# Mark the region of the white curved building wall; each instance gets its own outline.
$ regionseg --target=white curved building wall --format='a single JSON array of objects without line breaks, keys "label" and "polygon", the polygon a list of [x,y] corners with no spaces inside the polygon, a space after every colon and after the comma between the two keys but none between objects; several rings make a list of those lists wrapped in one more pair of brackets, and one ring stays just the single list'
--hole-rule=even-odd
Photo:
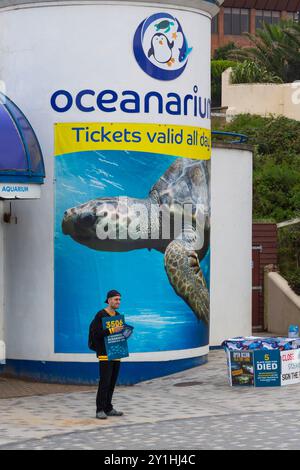
[{"label": "white curved building wall", "polygon": [[[67,87],[73,95],[83,88],[101,89],[107,86],[98,70],[103,70],[104,76],[111,76],[110,88],[120,90],[132,83],[137,83],[140,90],[153,90],[153,80],[145,74],[138,74],[134,56],[123,54],[123,47],[130,48],[131,44],[120,44],[120,55],[111,60],[98,63],[101,58],[99,48],[110,48],[110,34],[117,16],[111,5],[74,5],[19,9],[8,8],[0,11],[0,77],[6,82],[6,92],[18,105],[29,119],[40,141],[46,165],[47,176],[40,201],[12,201],[12,214],[17,223],[5,224],[4,248],[5,256],[4,281],[5,302],[4,309],[5,336],[8,359],[32,361],[96,362],[92,354],[71,354],[55,353],[54,300],[54,194],[55,178],[53,160],[53,123],[78,121],[78,112],[74,107],[66,114],[57,115],[49,105],[53,91]],[[212,241],[211,304],[211,345],[219,345],[221,340],[234,334],[250,334],[251,316],[251,153],[238,150],[214,149],[212,161]],[[191,65],[196,59],[200,64],[200,70],[207,71],[201,79],[203,89],[209,90],[210,30],[210,19],[208,13],[203,13],[201,32],[197,31],[198,12],[192,18],[188,12],[181,8],[181,15],[193,23],[194,44],[205,36],[208,47],[203,47],[201,57],[191,58]],[[174,88],[181,87],[188,92],[193,90],[195,80],[193,74],[187,73],[174,82]],[[119,6],[118,15],[134,31],[137,25],[136,20],[128,11],[128,5]],[[105,10],[105,22],[95,22],[99,7]],[[190,125],[194,123],[188,117],[182,116],[179,123]],[[80,120],[88,122],[95,119],[89,114],[80,116]],[[153,7],[144,7],[142,18],[153,12]],[[142,122],[154,122],[151,114],[142,116]],[[167,116],[168,124],[178,124],[178,118]],[[159,83],[159,89],[166,92],[170,89],[166,83]],[[141,122],[141,116],[131,115],[130,122]],[[96,35],[94,29],[85,26],[91,23],[102,32]],[[116,75],[113,59],[118,61],[120,73]],[[101,115],[102,120],[111,121],[111,116]],[[119,116],[117,120],[126,122],[128,116]],[[84,26],[84,48],[80,38]],[[193,352],[188,350],[189,357],[193,357]],[[124,85],[124,70],[126,70],[126,81]]]},{"label": "white curved building wall", "polygon": [[231,148],[214,148],[212,158],[212,184],[211,203],[212,207],[211,222],[211,317],[210,346],[220,345],[224,339],[236,336],[250,336],[252,329],[252,151],[237,149]]}]

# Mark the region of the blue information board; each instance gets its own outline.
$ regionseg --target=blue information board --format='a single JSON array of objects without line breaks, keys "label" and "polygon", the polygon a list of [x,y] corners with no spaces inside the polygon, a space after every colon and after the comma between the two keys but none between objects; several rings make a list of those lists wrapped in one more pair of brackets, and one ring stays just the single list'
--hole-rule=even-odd
[{"label": "blue information board", "polygon": [[[104,338],[108,359],[109,360],[120,359],[129,356],[127,340],[121,332],[119,333],[112,334]],[[118,315],[111,317],[106,317],[102,319],[103,329],[107,329],[125,325],[124,315]]]},{"label": "blue information board", "polygon": [[255,351],[254,356],[254,365],[255,387],[266,387],[281,386],[281,358],[279,350],[272,350],[266,351],[260,350],[262,351]]},{"label": "blue information board", "polygon": [[254,385],[254,378],[253,355],[253,351],[230,351],[230,356],[229,371],[230,377],[229,377],[231,385],[234,386],[238,385],[241,386],[245,386]]}]

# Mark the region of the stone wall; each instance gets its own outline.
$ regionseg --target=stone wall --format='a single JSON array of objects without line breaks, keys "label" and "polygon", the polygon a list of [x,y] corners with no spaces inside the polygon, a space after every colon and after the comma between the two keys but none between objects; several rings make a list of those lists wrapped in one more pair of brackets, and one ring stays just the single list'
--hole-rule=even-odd
[{"label": "stone wall", "polygon": [[231,67],[222,74],[222,107],[228,107],[227,115],[235,115],[245,113],[256,114],[264,116],[269,114],[280,115],[300,121],[300,82],[284,84],[230,84]]}]

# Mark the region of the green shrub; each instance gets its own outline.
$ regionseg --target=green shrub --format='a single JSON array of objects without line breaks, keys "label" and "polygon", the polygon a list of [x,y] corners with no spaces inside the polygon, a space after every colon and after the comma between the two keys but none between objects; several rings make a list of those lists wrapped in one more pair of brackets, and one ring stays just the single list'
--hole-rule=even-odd
[{"label": "green shrub", "polygon": [[253,175],[253,218],[257,219],[272,218],[276,223],[299,217],[300,211],[300,122],[283,117],[263,117],[255,115],[245,114],[236,116],[231,122],[221,126],[220,130],[239,133],[248,135],[250,144],[254,146]]},{"label": "green shrub", "polygon": [[293,271],[288,273],[284,276],[292,290],[298,295],[300,295],[300,269]]},{"label": "green shrub", "polygon": [[[257,115],[243,114],[235,117],[231,122],[219,126],[218,130],[241,133],[249,136],[249,143],[253,145],[254,152],[253,157],[253,219],[260,220],[269,220],[277,223],[300,217],[300,122],[283,117],[262,117]],[[285,279],[287,279],[292,289],[300,296],[300,223],[278,229],[278,261],[280,272]]]},{"label": "green shrub", "polygon": [[237,48],[234,42],[229,42],[229,43],[216,49],[214,53],[213,60],[217,61],[224,60],[231,60],[231,55]]},{"label": "green shrub", "polygon": [[[268,219],[276,223],[300,217],[300,122],[283,117],[263,117],[255,115],[245,114],[237,116],[229,123],[223,125],[218,129],[248,135],[249,143],[253,145],[254,152],[253,159],[253,219],[259,220]],[[278,229],[278,262],[281,274],[285,277],[299,296],[300,240],[300,224],[294,224]]]},{"label": "green shrub", "polygon": [[211,63],[211,75],[212,97],[212,106],[217,107],[221,106],[221,87],[222,73],[229,68],[234,66],[236,64],[234,61],[222,60],[213,60]]},{"label": "green shrub", "polygon": [[285,277],[291,272],[299,270],[300,262],[300,223],[296,224],[287,226],[278,229],[278,257],[281,274]]},{"label": "green shrub", "polygon": [[231,78],[231,84],[252,83],[283,83],[282,79],[277,76],[272,72],[268,72],[266,68],[251,61],[247,60],[236,64],[232,71]]},{"label": "green shrub", "polygon": [[265,158],[258,156],[259,160],[255,164],[255,169],[253,177],[253,217],[273,217],[277,222],[288,220],[296,217],[300,206],[300,166],[296,165],[289,165],[287,162],[277,163],[272,155]]},{"label": "green shrub", "polygon": [[255,145],[255,151],[254,158],[255,162],[260,157],[272,155],[276,163],[286,162],[291,163],[291,160],[295,160],[300,161],[300,121],[293,120],[282,116],[276,117],[275,116],[263,117],[258,115],[242,114],[235,117],[231,122],[224,125],[223,130],[242,133],[248,135],[250,144]]}]

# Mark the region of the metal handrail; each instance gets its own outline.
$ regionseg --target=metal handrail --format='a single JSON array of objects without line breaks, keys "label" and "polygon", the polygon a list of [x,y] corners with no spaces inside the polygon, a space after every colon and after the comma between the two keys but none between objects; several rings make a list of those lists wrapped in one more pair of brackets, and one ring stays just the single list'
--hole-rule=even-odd
[{"label": "metal handrail", "polygon": [[235,144],[243,144],[248,142],[249,138],[249,137],[243,134],[236,133],[234,132],[216,131],[212,131],[212,135],[219,135],[225,137],[233,137],[236,139],[228,143]]}]

